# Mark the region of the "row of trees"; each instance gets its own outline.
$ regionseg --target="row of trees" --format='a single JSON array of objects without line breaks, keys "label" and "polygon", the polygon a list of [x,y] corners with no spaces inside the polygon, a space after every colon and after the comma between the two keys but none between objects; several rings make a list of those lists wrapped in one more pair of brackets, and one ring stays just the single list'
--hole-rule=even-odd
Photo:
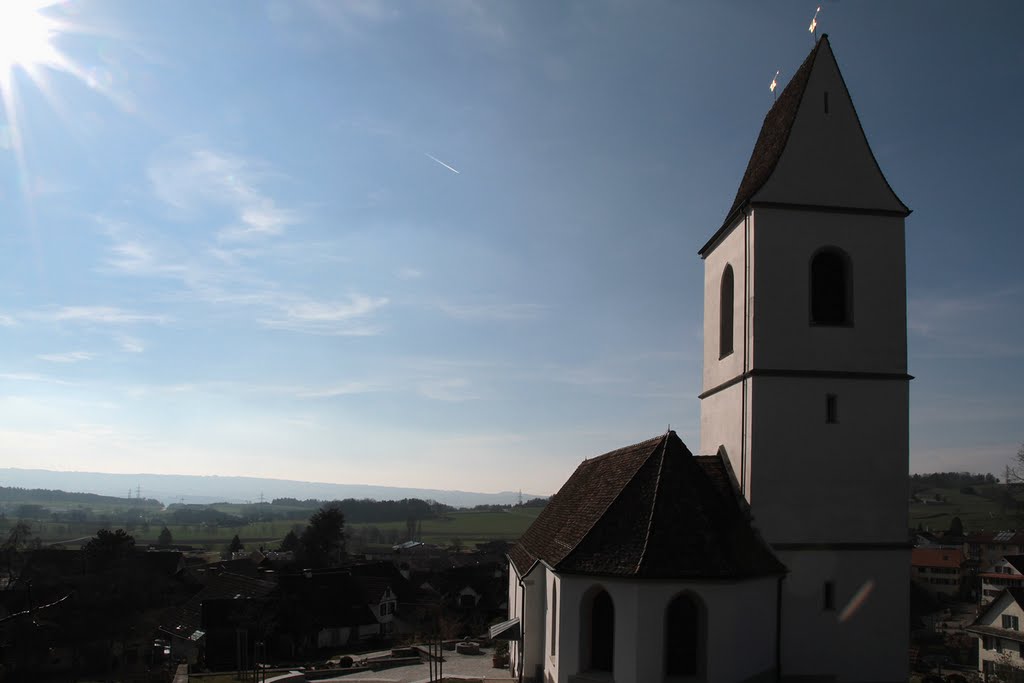
[{"label": "row of trees", "polygon": [[[446,505],[436,501],[414,498],[381,501],[369,499],[346,499],[327,502],[313,499],[299,500],[292,498],[275,498],[269,506],[280,508],[293,508],[291,514],[294,514],[294,508],[305,508],[311,513],[326,506],[337,507],[350,523],[378,523],[401,521],[409,519],[419,520],[440,517],[455,510],[452,506]],[[275,511],[274,515],[289,514]]]},{"label": "row of trees", "polygon": [[925,474],[914,474],[910,476],[910,484],[912,493],[916,493],[922,490],[934,488],[959,488],[999,483],[999,479],[990,473],[986,474],[980,474],[965,472],[938,472]]},{"label": "row of trees", "polygon": [[93,505],[122,506],[129,504],[133,507],[154,508],[162,508],[163,504],[159,500],[148,498],[126,498],[89,493],[68,492],[62,490],[34,489],[0,486],[0,501],[7,503],[14,503],[25,502],[29,503],[68,502]]}]

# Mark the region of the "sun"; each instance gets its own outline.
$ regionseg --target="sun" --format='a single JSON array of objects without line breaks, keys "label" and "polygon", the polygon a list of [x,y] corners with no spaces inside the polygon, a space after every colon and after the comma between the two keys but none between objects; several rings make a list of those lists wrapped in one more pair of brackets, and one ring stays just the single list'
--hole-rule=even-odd
[{"label": "sun", "polygon": [[46,11],[58,4],[58,0],[0,0],[0,148],[9,147],[13,149],[21,173],[25,175],[25,161],[18,115],[18,100],[15,89],[21,79],[15,77],[18,71],[23,72],[33,86],[49,94],[45,71],[66,71],[81,78],[78,68],[56,47],[55,39],[71,27],[65,22]]},{"label": "sun", "polygon": [[53,44],[53,39],[60,33],[62,26],[60,21],[49,16],[42,11],[54,4],[53,0],[15,0],[0,3],[0,78],[9,86],[15,66],[20,66],[30,73],[39,66],[60,67],[63,59],[60,53]]}]

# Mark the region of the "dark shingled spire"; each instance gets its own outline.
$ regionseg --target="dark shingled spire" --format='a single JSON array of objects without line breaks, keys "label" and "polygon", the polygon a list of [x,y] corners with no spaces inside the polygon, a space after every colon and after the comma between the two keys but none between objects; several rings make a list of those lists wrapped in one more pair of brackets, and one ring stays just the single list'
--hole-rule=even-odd
[{"label": "dark shingled spire", "polygon": [[[884,195],[882,204],[863,206],[855,202],[841,207],[876,211],[885,215],[907,216],[911,211],[895,194],[882,173],[871,150],[841,74],[834,60],[827,35],[823,35],[793,76],[765,117],[763,124],[733,202],[722,225],[698,252],[703,257],[740,217],[745,208],[763,201],[762,190],[775,181],[775,176],[788,146],[792,146],[794,130],[798,119],[806,119],[800,112],[809,88],[813,88],[812,75],[821,72],[824,78],[835,68],[838,79],[837,86],[843,91],[836,94],[852,115],[852,121],[828,134],[818,131],[816,143],[829,143],[828,135],[860,136],[864,149],[848,152],[829,163],[840,165],[847,163],[859,164],[862,171],[870,166],[870,170],[859,178],[867,183],[861,188],[875,193],[875,202]],[[830,203],[827,199],[822,203],[812,199],[811,204],[828,207]],[[810,129],[800,128],[796,134],[803,135]],[[822,170],[808,167],[806,172],[819,172]],[[809,140],[801,138],[804,148]]]},{"label": "dark shingled spire", "polygon": [[564,573],[660,579],[733,578],[780,574],[786,570],[751,526],[745,510],[726,479],[720,457],[694,458],[674,431],[665,435],[582,462],[509,554],[521,576],[539,560]]},{"label": "dark shingled spire", "polygon": [[761,129],[733,203],[722,226],[699,252],[702,256],[727,227],[735,215],[768,180],[776,166],[789,138],[813,65],[822,45],[827,41],[827,35],[823,35],[790,80],[766,115]]},{"label": "dark shingled spire", "polygon": [[761,130],[733,203],[727,215],[727,220],[760,189],[772,174],[786,145],[815,60],[823,43],[827,42],[827,35],[823,35],[789,82],[765,117]]}]

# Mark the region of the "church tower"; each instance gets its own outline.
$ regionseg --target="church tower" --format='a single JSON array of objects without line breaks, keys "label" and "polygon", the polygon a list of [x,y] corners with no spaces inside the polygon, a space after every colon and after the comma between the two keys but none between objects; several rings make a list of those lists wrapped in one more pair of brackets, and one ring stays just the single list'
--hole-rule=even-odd
[{"label": "church tower", "polygon": [[780,657],[783,676],[833,677],[839,681],[894,681],[907,679],[909,560],[907,537],[908,396],[904,219],[910,212],[887,183],[870,148],[826,36],[822,37],[768,112],[735,199],[723,224],[699,252],[705,269],[703,386],[701,395],[701,453],[723,452],[750,507],[753,523],[789,570],[782,584]]}]

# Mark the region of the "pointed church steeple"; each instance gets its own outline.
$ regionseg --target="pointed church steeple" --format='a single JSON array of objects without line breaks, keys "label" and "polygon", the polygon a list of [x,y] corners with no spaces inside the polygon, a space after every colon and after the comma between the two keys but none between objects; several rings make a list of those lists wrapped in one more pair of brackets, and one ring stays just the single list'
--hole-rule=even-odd
[{"label": "pointed church steeple", "polygon": [[911,211],[893,191],[880,169],[868,142],[830,45],[827,35],[823,35],[794,75],[766,116],[735,198],[722,226],[699,252],[703,257],[747,206],[809,207],[907,217]]},{"label": "pointed church steeple", "polygon": [[[785,677],[845,681],[906,681],[908,574],[906,483],[909,448],[909,382],[907,354],[905,219],[909,211],[887,183],[870,148],[826,36],[822,37],[767,115],[739,189],[724,224],[700,251],[705,270],[703,383],[701,395],[701,453],[721,452],[735,474],[758,530],[790,571],[782,582],[780,663]],[[857,604],[855,617],[836,616],[843,604]],[[871,657],[863,657],[864,642],[872,642]]]}]

